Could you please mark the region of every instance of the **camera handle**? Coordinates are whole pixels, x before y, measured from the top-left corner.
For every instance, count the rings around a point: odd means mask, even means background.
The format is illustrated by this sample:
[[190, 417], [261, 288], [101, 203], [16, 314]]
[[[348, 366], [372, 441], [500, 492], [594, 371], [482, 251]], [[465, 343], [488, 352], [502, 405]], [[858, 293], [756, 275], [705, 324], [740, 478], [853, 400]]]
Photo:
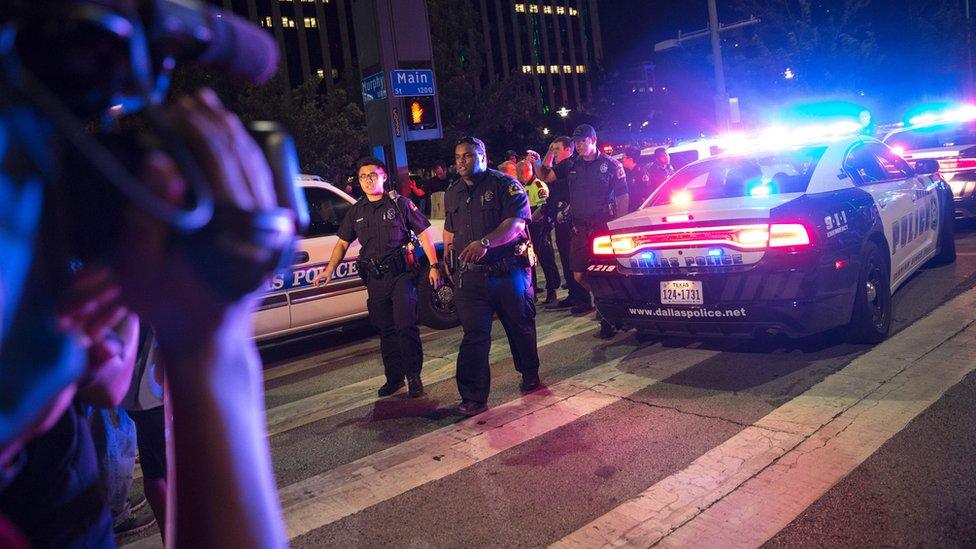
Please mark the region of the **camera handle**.
[[2, 72], [6, 77], [6, 87], [19, 94], [23, 100], [32, 104], [45, 113], [68, 142], [125, 197], [151, 215], [161, 221], [182, 232], [192, 232], [202, 228], [213, 218], [214, 198], [198, 165], [188, 150], [161, 114], [158, 106], [148, 102], [145, 111], [152, 126], [164, 143], [164, 147], [176, 163], [192, 190], [195, 202], [192, 208], [185, 209], [174, 206], [156, 196], [113, 156], [111, 152], [88, 133], [81, 122], [59, 98], [52, 92], [21, 67], [12, 67], [15, 62], [11, 55], [6, 55]]

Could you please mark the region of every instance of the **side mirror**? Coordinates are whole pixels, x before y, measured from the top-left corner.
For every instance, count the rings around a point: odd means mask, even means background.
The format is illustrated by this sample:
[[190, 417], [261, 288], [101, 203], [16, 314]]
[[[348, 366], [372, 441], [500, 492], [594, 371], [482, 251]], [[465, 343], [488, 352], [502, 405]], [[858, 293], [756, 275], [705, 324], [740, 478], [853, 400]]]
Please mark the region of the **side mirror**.
[[916, 161], [914, 167], [916, 175], [924, 175], [933, 174], [939, 171], [940, 165], [938, 161], [934, 159], [921, 159]]

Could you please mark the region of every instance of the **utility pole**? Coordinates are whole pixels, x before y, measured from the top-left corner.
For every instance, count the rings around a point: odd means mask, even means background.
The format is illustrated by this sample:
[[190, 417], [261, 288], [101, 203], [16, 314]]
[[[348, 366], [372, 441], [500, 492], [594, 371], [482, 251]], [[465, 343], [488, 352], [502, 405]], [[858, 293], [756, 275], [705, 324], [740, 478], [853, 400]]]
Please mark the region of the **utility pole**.
[[755, 17], [727, 25], [719, 24], [716, 4], [715, 0], [708, 0], [709, 22], [708, 28], [685, 34], [679, 33], [677, 39], [671, 39], [656, 43], [654, 47], [655, 52], [665, 51], [681, 46], [686, 42], [695, 40], [709, 36], [711, 40], [714, 73], [715, 77], [715, 103], [717, 127], [721, 130], [729, 131], [729, 100], [726, 88], [724, 69], [721, 50], [720, 33], [756, 24], [761, 21]]
[[721, 49], [716, 0], [708, 0], [709, 24], [716, 87], [715, 94], [716, 122], [720, 130], [729, 131], [728, 100]]

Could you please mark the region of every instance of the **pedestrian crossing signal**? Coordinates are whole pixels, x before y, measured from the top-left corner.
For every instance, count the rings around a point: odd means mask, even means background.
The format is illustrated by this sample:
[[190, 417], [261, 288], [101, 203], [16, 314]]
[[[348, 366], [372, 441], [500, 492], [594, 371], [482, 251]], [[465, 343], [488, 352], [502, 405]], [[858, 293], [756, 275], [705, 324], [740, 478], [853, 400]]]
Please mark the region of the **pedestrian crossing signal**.
[[436, 109], [433, 97], [410, 97], [405, 99], [405, 112], [408, 129], [412, 131], [436, 129], [438, 127], [436, 113]]

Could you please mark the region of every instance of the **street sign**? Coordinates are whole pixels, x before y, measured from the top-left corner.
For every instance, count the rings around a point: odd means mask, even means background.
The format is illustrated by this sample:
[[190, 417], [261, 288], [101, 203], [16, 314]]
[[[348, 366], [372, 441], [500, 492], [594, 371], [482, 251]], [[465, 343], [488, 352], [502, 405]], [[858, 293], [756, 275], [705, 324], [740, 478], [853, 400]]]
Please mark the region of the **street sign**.
[[386, 98], [386, 92], [383, 72], [379, 72], [362, 79], [362, 92], [364, 104], [373, 101], [382, 100]]
[[427, 69], [420, 69], [418, 70], [393, 70], [391, 73], [391, 83], [392, 93], [394, 97], [428, 96], [435, 96], [434, 77], [433, 70]]

